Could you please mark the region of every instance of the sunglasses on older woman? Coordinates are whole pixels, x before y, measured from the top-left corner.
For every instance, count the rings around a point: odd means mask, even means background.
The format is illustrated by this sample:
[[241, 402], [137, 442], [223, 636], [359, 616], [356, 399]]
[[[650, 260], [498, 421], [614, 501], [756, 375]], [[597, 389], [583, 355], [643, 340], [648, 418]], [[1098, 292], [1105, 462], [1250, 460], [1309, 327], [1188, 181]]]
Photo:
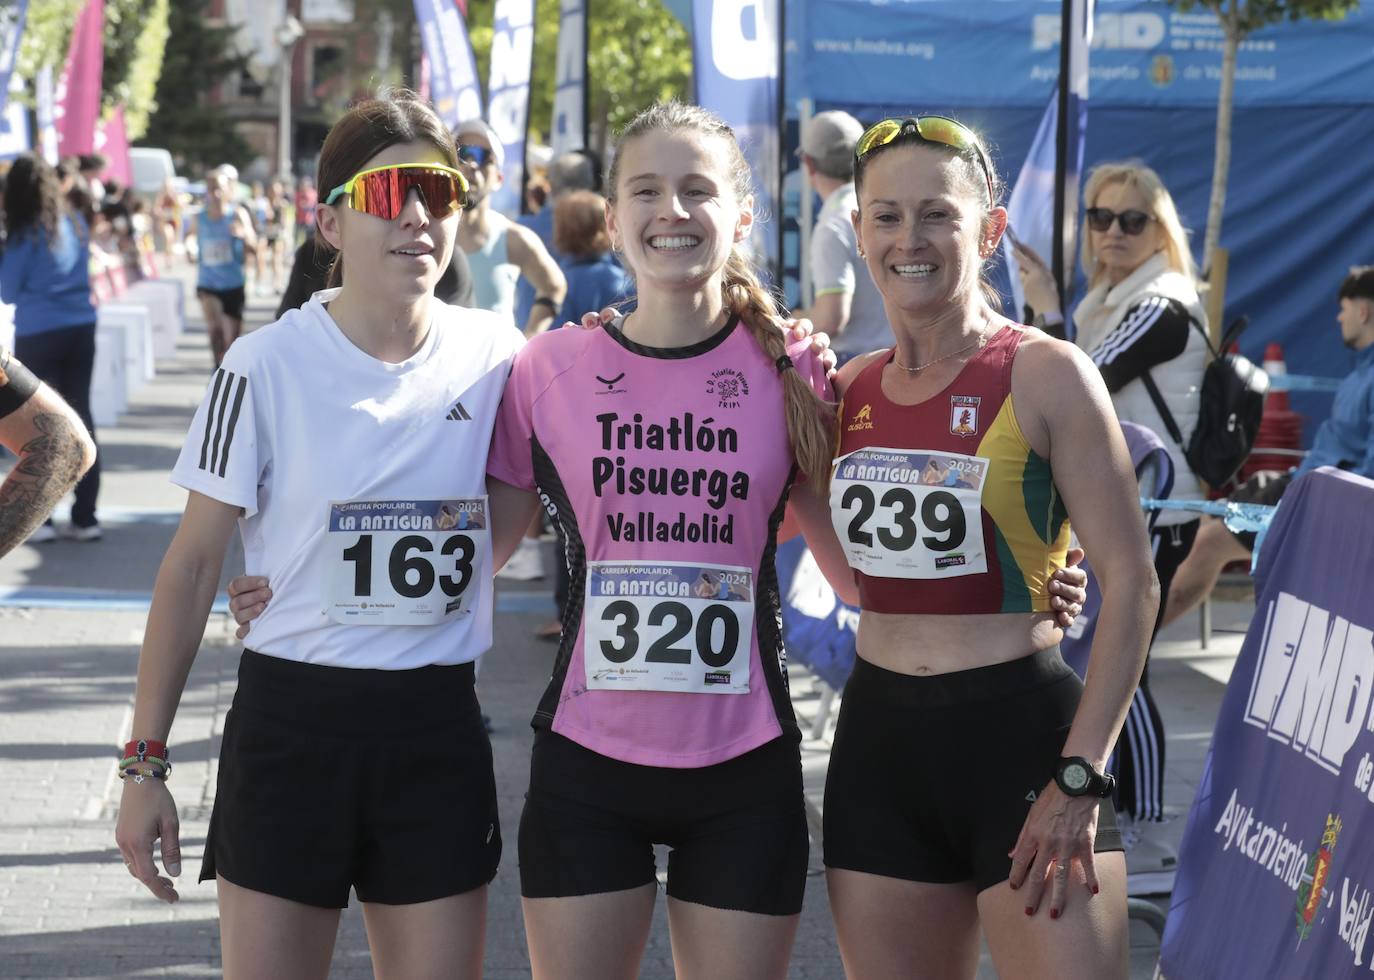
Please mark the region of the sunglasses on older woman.
[[1088, 225], [1094, 232], [1108, 232], [1114, 221], [1118, 223], [1123, 234], [1133, 236], [1141, 234], [1149, 222], [1153, 220], [1152, 216], [1144, 212], [1132, 209], [1117, 213], [1103, 207], [1093, 207], [1086, 210], [1085, 215]]
[[400, 213], [411, 190], [415, 189], [431, 215], [442, 220], [465, 207], [469, 187], [467, 179], [460, 171], [443, 165], [430, 163], [408, 163], [371, 168], [357, 173], [346, 182], [330, 191], [324, 203], [331, 206], [344, 195], [353, 210], [391, 221]]
[[984, 149], [975, 133], [957, 121], [944, 116], [928, 115], [928, 116], [885, 119], [866, 130], [856, 143], [855, 152], [856, 160], [891, 142], [904, 133], [914, 134], [926, 141], [945, 145], [964, 153], [972, 153], [978, 161], [984, 174], [990, 202], [995, 202], [991, 167]]

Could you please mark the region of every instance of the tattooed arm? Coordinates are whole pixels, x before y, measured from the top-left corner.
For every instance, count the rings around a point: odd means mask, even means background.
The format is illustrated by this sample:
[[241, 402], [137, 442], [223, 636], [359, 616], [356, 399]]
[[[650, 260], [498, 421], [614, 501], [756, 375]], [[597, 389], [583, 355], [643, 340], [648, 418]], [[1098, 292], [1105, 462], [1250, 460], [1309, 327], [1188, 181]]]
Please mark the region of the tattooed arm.
[[18, 455], [18, 461], [0, 486], [0, 557], [25, 540], [95, 461], [95, 447], [79, 418], [54, 391], [38, 381], [14, 358], [0, 346], [0, 443]]

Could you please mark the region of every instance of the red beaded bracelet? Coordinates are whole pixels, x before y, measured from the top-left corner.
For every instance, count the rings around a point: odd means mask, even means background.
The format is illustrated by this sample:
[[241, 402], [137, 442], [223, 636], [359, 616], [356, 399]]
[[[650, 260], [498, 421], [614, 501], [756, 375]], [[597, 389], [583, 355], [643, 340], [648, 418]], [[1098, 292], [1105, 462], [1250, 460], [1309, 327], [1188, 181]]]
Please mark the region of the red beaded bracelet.
[[149, 755], [162, 760], [169, 760], [166, 742], [148, 739], [137, 739], [127, 742], [123, 751], [123, 757], [127, 759], [133, 757], [140, 761], [144, 761]]

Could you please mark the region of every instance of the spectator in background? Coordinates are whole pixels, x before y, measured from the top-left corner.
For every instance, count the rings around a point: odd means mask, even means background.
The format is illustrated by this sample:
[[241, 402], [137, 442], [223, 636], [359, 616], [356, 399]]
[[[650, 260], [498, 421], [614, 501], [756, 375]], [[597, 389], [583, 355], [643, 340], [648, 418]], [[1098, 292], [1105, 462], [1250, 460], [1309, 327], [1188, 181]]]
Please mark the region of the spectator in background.
[[252, 222], [247, 210], [233, 201], [233, 179], [221, 170], [211, 172], [207, 180], [205, 209], [196, 219], [195, 235], [198, 248], [197, 294], [201, 302], [215, 366], [219, 366], [228, 348], [241, 332], [245, 298], [244, 262], [247, 249], [256, 242]]
[[852, 217], [858, 207], [853, 178], [855, 145], [864, 128], [853, 116], [841, 111], [825, 111], [804, 122], [799, 153], [808, 184], [824, 201], [811, 235], [808, 256], [814, 299], [810, 308], [795, 315], [809, 317], [818, 331], [828, 332], [840, 365], [855, 356], [890, 345], [890, 331], [881, 298], [859, 255]]
[[160, 242], [163, 256], [169, 268], [177, 251], [181, 244], [181, 203], [175, 188], [174, 179], [168, 176], [155, 199], [153, 207], [153, 223]]
[[286, 244], [285, 239], [287, 232], [294, 227], [293, 205], [282, 181], [278, 178], [270, 183], [267, 196], [270, 210], [264, 235], [269, 262], [272, 272], [272, 290], [277, 291], [282, 290], [285, 280], [285, 270], [284, 259]]
[[[1174, 201], [1156, 173], [1141, 162], [1113, 162], [1100, 165], [1089, 174], [1084, 191], [1085, 217], [1081, 237], [1081, 262], [1090, 287], [1074, 312], [1076, 342], [1100, 368], [1119, 418], [1152, 429], [1168, 446], [1175, 470], [1172, 500], [1202, 499], [1205, 494], [1154, 402], [1144, 379], [1152, 378], [1186, 445], [1199, 416], [1201, 378], [1208, 358], [1206, 315], [1196, 289], [1196, 270]], [[1118, 765], [1118, 807], [1134, 821], [1123, 821], [1123, 837], [1127, 844], [1128, 890], [1133, 896], [1171, 890], [1177, 858], [1171, 845], [1154, 831], [1164, 819], [1163, 798], [1165, 736], [1162, 718], [1150, 692], [1148, 661], [1122, 731]], [[1155, 569], [1162, 596], [1154, 633], [1165, 619], [1170, 582], [1192, 546], [1200, 525], [1197, 515], [1181, 511], [1163, 511], [1151, 530]], [[1024, 245], [1014, 247], [1028, 304], [1036, 311], [1036, 326], [1053, 329], [1064, 321], [1050, 268], [1040, 256]]]
[[314, 233], [316, 211], [318, 204], [318, 194], [313, 181], [309, 176], [300, 178], [295, 195], [296, 229], [297, 239], [302, 241]]
[[15, 454], [19, 460], [0, 484], [0, 557], [37, 531], [50, 511], [95, 461], [95, 446], [82, 421], [62, 399], [32, 373], [0, 343], [0, 444]]
[[[519, 222], [536, 233], [555, 261], [562, 267], [567, 256], [559, 251], [555, 242], [553, 229], [555, 208], [560, 196], [575, 190], [599, 191], [600, 167], [595, 155], [589, 150], [578, 150], [561, 154], [552, 161], [547, 169], [550, 203], [554, 206], [547, 206], [537, 212], [520, 217]], [[534, 287], [527, 278], [521, 277], [517, 284], [515, 315], [517, 323], [527, 323], [536, 294]], [[576, 319], [589, 310], [574, 308], [565, 298], [562, 314], [566, 319]]]
[[[15, 353], [35, 375], [59, 394], [78, 415], [94, 443], [94, 426], [89, 406], [95, 351], [96, 311], [92, 304], [89, 274], [89, 226], [64, 200], [56, 172], [39, 156], [27, 152], [16, 158], [5, 183], [4, 200], [8, 234], [0, 270], [0, 299], [15, 306]], [[102, 535], [96, 512], [101, 469], [97, 461], [76, 485], [76, 497], [66, 535], [78, 541], [97, 541]], [[36, 543], [53, 540], [58, 534], [49, 518], [28, 540]]]
[[[542, 332], [552, 324], [566, 292], [565, 278], [537, 235], [490, 208], [490, 194], [503, 184], [504, 145], [484, 120], [474, 119], [461, 123], [456, 131], [460, 165], [470, 184], [469, 205], [461, 214], [458, 241], [472, 271], [475, 306], [508, 316], [529, 338]], [[530, 280], [537, 292], [529, 316], [521, 323], [515, 319], [515, 282], [520, 275]]]
[[[1311, 449], [1298, 467], [1288, 472], [1261, 471], [1252, 475], [1231, 495], [1231, 501], [1276, 505], [1293, 479], [1324, 465], [1350, 471], [1374, 480], [1374, 266], [1354, 267], [1338, 290], [1339, 311], [1337, 317], [1342, 342], [1354, 352], [1354, 368], [1335, 393], [1331, 416], [1318, 427]], [[1165, 624], [1175, 621], [1209, 595], [1224, 567], [1234, 561], [1248, 560], [1256, 544], [1254, 532], [1231, 532], [1219, 518], [1206, 517], [1199, 531], [1191, 553], [1179, 568], [1170, 589]]]
[[[569, 285], [563, 308], [572, 316], [578, 317], [587, 312], [597, 312], [628, 297], [633, 289], [632, 280], [613, 255], [605, 218], [606, 199], [591, 190], [574, 190], [557, 197], [554, 207], [553, 240], [558, 253], [566, 257], [560, 265]], [[555, 607], [561, 617], [567, 600], [570, 580], [560, 541], [555, 566]], [[561, 636], [562, 622], [557, 619], [535, 629], [538, 638], [554, 640]]]
[[100, 153], [82, 154], [78, 159], [79, 173], [86, 183], [90, 193], [94, 207], [98, 208], [103, 204], [107, 189], [102, 181], [102, 176], [109, 165], [109, 159]]
[[264, 185], [261, 181], [253, 181], [249, 203], [249, 212], [253, 222], [255, 234], [259, 241], [259, 245], [253, 249], [254, 275], [254, 292], [259, 295], [268, 294], [267, 277], [269, 250], [265, 241], [269, 225], [273, 222], [273, 210]]

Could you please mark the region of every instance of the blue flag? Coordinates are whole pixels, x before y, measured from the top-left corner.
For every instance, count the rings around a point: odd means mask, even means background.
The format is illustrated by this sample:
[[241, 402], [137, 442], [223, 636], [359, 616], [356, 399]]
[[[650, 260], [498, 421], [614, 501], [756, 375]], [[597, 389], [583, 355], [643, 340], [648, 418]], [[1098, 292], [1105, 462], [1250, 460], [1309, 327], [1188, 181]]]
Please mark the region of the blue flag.
[[[1016, 238], [1041, 256], [1056, 271], [1062, 310], [1066, 307], [1074, 270], [1080, 173], [1083, 165], [1087, 118], [1089, 64], [1093, 19], [1093, 0], [1071, 0], [1064, 7], [1060, 77], [1037, 130], [1030, 151], [1008, 199], [1009, 223]], [[1014, 315], [1019, 317], [1025, 302], [1010, 241], [1004, 240], [1015, 306]]]
[[454, 0], [414, 0], [415, 11], [431, 76], [431, 100], [442, 121], [452, 130], [461, 120], [481, 117], [481, 95], [474, 58], [464, 19]]
[[561, 0], [552, 127], [550, 142], [554, 156], [585, 148], [585, 106], [587, 47], [587, 29], [585, 0]]
[[3, 115], [7, 103], [11, 78], [17, 58], [22, 37], [27, 10], [28, 0], [0, 0], [0, 115]]
[[748, 244], [759, 267], [771, 271], [777, 256], [777, 231], [779, 191], [779, 20], [780, 10], [778, 0], [698, 0], [694, 5], [693, 45], [697, 103], [721, 116], [734, 130], [753, 172], [755, 219]]
[[489, 97], [487, 119], [504, 148], [503, 183], [491, 196], [491, 207], [514, 218], [521, 210], [530, 84], [534, 38], [534, 0], [497, 0], [495, 7], [488, 92]]

